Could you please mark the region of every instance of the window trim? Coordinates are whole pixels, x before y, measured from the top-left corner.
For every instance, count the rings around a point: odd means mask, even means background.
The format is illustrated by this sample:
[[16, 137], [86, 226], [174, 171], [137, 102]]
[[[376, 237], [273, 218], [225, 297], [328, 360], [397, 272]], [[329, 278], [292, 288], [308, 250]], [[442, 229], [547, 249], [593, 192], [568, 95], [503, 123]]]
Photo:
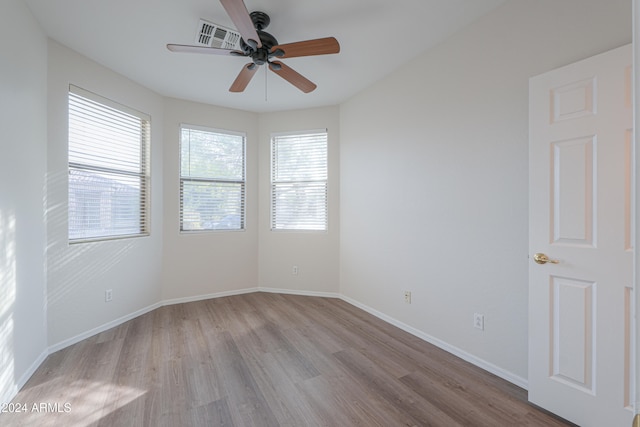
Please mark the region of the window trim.
[[[314, 129], [278, 132], [272, 132], [270, 138], [270, 156], [269, 160], [270, 164], [269, 212], [270, 210], [269, 227], [271, 232], [280, 233], [298, 233], [302, 234], [306, 233], [315, 234], [328, 234], [330, 229], [330, 174], [329, 172], [331, 163], [330, 158], [330, 145], [329, 132], [327, 128], [318, 128]], [[325, 181], [326, 191], [326, 199], [325, 201], [326, 207], [325, 228], [321, 230], [311, 229], [296, 229], [288, 228], [286, 229], [274, 227], [274, 201], [273, 197], [274, 181], [274, 142], [277, 137], [314, 135], [315, 134], [322, 134], [326, 135], [327, 146], [326, 151], [327, 177]], [[304, 181], [308, 183], [313, 181]]]
[[[247, 230], [247, 175], [247, 137], [246, 132], [217, 128], [200, 125], [195, 125], [183, 122], [179, 124], [178, 131], [178, 179], [179, 183], [178, 190], [178, 226], [180, 234], [191, 235], [204, 234], [208, 233], [243, 232]], [[187, 129], [205, 132], [223, 134], [242, 137], [243, 141], [243, 180], [208, 179], [201, 177], [187, 179], [192, 182], [207, 182], [230, 183], [237, 183], [243, 185], [242, 217], [241, 221], [242, 227], [238, 229], [197, 229], [183, 230], [182, 194], [183, 188], [182, 163], [182, 133], [183, 129]]]
[[[139, 216], [140, 223], [140, 232], [136, 233], [76, 238], [71, 238], [69, 234], [70, 217], [67, 211], [67, 241], [69, 245], [97, 242], [149, 237], [151, 232], [151, 116], [145, 113], [98, 94], [69, 83], [67, 95], [67, 145], [66, 156], [67, 192], [69, 192], [69, 176], [72, 169], [89, 170], [98, 172], [115, 173], [122, 175], [137, 177], [144, 181], [144, 195], [140, 199], [140, 210], [144, 213]], [[69, 127], [70, 109], [70, 98], [72, 94], [83, 98], [117, 111], [140, 119], [144, 123], [145, 131], [141, 136], [140, 166], [143, 172], [138, 173], [110, 168], [102, 168], [98, 166], [92, 166], [69, 161], [69, 147], [70, 131]], [[67, 193], [67, 209], [69, 208], [69, 197]]]

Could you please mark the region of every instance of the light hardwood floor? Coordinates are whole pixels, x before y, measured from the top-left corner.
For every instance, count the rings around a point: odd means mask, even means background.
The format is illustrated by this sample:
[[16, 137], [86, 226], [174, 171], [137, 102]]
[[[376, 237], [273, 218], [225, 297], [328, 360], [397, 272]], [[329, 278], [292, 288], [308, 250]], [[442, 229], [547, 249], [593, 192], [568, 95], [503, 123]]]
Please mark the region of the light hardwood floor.
[[12, 402], [26, 405], [27, 412], [0, 414], [0, 426], [293, 426], [385, 426], [563, 426], [569, 424], [528, 404], [525, 391], [358, 309], [339, 299], [260, 293], [242, 295], [163, 307], [50, 355]]

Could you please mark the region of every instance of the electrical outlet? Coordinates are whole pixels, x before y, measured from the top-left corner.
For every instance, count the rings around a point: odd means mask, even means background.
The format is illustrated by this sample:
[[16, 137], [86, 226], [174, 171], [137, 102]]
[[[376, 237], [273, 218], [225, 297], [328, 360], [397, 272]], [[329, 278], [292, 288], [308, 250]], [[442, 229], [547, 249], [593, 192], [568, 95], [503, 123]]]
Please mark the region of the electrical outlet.
[[108, 289], [106, 290], [105, 291], [105, 302], [111, 302], [113, 298], [113, 293], [112, 289]]
[[298, 267], [299, 266], [293, 266], [292, 269], [292, 275], [298, 275], [299, 270]]
[[481, 330], [484, 330], [484, 314], [474, 313], [474, 327]]
[[405, 299], [405, 301], [407, 304], [411, 304], [411, 292], [409, 291], [405, 291], [404, 295]]

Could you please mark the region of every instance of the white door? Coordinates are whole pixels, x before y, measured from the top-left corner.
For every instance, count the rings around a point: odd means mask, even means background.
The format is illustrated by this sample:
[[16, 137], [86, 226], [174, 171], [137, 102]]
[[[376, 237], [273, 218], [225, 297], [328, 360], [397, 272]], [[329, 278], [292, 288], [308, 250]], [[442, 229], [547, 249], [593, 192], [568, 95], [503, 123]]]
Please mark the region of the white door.
[[[582, 426], [631, 426], [633, 398], [631, 392], [633, 300], [632, 289], [632, 150], [631, 49], [628, 45], [530, 79], [530, 112], [529, 339], [529, 398], [531, 402]], [[535, 253], [547, 255], [549, 262], [544, 259], [534, 260]]]

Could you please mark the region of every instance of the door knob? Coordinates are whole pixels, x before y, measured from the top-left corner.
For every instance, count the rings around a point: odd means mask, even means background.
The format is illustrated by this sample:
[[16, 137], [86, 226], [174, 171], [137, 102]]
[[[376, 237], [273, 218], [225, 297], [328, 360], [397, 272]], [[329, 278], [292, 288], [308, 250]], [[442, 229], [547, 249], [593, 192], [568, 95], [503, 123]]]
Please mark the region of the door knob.
[[533, 258], [536, 263], [540, 264], [544, 264], [548, 263], [557, 264], [559, 263], [559, 260], [554, 259], [550, 259], [546, 254], [542, 253], [535, 253]]

